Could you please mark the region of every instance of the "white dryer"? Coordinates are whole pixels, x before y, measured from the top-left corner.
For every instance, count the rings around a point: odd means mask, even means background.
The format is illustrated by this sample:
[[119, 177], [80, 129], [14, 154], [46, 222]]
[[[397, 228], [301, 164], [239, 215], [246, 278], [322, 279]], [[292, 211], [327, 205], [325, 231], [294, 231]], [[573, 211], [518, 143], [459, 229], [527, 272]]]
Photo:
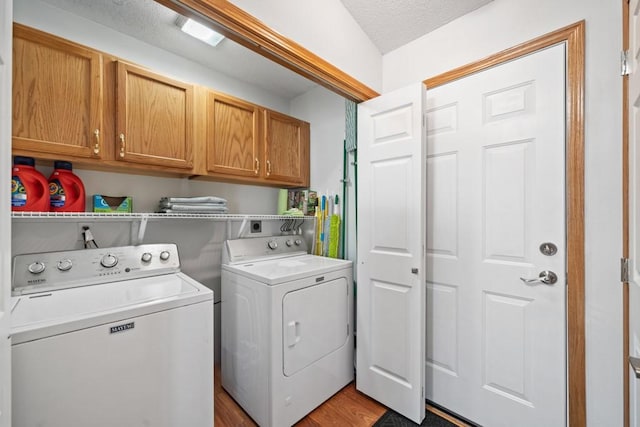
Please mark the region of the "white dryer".
[[228, 240], [223, 251], [221, 312], [222, 386], [260, 426], [291, 426], [354, 379], [353, 357], [353, 297], [352, 262], [348, 261], [308, 255], [305, 242], [298, 236], [278, 236], [274, 237]]

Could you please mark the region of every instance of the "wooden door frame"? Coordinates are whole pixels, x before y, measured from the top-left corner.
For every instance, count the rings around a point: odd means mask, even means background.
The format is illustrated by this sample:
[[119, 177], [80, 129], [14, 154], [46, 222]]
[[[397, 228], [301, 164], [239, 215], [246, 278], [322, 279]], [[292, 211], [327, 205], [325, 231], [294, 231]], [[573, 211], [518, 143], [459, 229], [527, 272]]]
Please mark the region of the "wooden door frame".
[[[585, 75], [584, 66], [585, 24], [583, 20], [481, 60], [425, 80], [426, 87], [434, 87], [548, 47], [556, 44], [567, 43], [566, 137], [567, 257], [568, 296], [567, 301], [567, 378], [568, 420], [571, 427], [581, 427], [586, 425], [586, 393], [584, 280], [585, 276], [584, 243], [584, 97]], [[206, 22], [234, 41], [355, 102], [365, 101], [378, 95], [378, 93], [293, 41], [283, 36], [249, 14], [225, 0], [154, 0], [185, 16]]]
[[585, 77], [584, 64], [585, 22], [581, 21], [472, 63], [424, 80], [427, 90], [453, 81], [552, 46], [565, 42], [567, 55], [566, 84], [566, 192], [567, 260], [567, 395], [569, 425], [573, 427], [581, 427], [586, 425], [585, 319], [584, 290], [585, 265], [584, 254], [584, 83]]

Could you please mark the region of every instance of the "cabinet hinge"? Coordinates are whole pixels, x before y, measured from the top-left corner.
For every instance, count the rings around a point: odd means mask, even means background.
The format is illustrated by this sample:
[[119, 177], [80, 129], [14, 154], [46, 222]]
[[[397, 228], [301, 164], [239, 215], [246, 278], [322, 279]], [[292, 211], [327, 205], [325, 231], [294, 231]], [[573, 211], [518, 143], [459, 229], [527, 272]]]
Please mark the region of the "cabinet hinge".
[[627, 258], [621, 258], [621, 279], [620, 277], [621, 282], [629, 282], [629, 259]]
[[630, 74], [631, 72], [629, 64], [629, 50], [623, 50], [625, 51], [621, 51], [621, 74], [622, 76], [626, 76]]

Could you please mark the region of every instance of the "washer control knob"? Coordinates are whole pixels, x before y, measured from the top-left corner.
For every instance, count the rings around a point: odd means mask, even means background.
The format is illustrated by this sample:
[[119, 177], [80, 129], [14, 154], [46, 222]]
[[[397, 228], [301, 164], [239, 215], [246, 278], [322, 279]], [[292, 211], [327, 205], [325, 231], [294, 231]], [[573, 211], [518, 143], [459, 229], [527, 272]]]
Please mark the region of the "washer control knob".
[[147, 263], [151, 261], [152, 259], [152, 254], [148, 252], [146, 252], [142, 254], [141, 258], [142, 262]]
[[118, 261], [118, 258], [113, 254], [108, 254], [104, 255], [101, 260], [101, 265], [106, 268], [111, 268], [117, 265]]
[[302, 240], [300, 239], [296, 239], [295, 241], [295, 245], [298, 246], [300, 246], [302, 244]]
[[287, 240], [286, 241], [286, 245], [287, 247], [291, 247], [293, 245], [293, 241], [289, 239]]
[[272, 240], [268, 242], [268, 247], [273, 250], [275, 250], [278, 246], [277, 242], [274, 240]]
[[67, 271], [71, 269], [73, 265], [71, 260], [69, 259], [61, 259], [63, 260], [59, 260], [57, 264], [57, 269], [60, 271]]
[[28, 271], [33, 274], [39, 274], [43, 272], [44, 272], [46, 267], [44, 263], [40, 261], [35, 261], [28, 266]]
[[165, 261], [169, 259], [170, 257], [170, 253], [167, 251], [162, 251], [159, 256], [162, 261]]

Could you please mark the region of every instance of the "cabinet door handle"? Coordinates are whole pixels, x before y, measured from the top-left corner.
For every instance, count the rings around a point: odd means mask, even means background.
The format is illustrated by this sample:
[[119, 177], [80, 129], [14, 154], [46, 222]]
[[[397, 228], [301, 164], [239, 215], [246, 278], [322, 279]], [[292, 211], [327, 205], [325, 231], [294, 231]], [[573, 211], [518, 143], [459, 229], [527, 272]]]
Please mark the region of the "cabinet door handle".
[[255, 175], [258, 175], [260, 167], [260, 163], [258, 158], [255, 158], [255, 171], [254, 169]]
[[95, 139], [95, 143], [93, 151], [95, 155], [98, 155], [100, 151], [100, 145], [99, 147], [100, 139], [100, 133], [99, 129], [95, 129], [93, 133], [94, 133]]
[[125, 137], [124, 133], [122, 133], [119, 135], [120, 141], [120, 149], [119, 156], [122, 158], [126, 157], [125, 156]]
[[267, 167], [267, 171], [266, 175], [269, 176], [271, 173], [271, 163], [268, 159], [266, 162]]

